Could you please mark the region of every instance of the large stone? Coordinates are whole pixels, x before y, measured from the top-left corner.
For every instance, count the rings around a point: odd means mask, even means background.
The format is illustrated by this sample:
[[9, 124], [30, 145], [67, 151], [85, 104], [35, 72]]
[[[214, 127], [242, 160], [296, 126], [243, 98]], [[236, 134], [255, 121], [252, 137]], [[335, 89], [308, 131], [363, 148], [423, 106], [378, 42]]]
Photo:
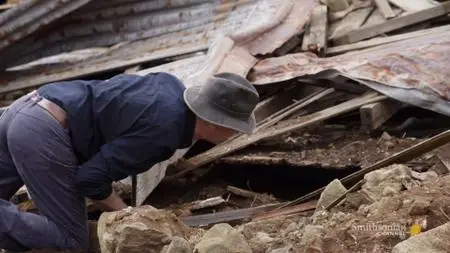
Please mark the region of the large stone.
[[136, 253], [141, 252], [156, 253], [160, 253], [162, 249], [165, 245], [169, 245], [174, 237], [186, 238], [189, 231], [187, 227], [171, 212], [156, 209], [150, 206], [143, 206], [136, 208], [130, 208], [115, 212], [107, 212], [102, 214], [98, 223], [98, 233], [101, 251], [103, 253]]
[[339, 197], [347, 191], [347, 190], [338, 179], [335, 179], [327, 185], [321, 195], [317, 204], [317, 208], [316, 211], [322, 210], [337, 199]]
[[432, 198], [416, 198], [410, 207], [408, 211], [409, 215], [415, 216], [418, 215], [426, 215], [428, 212], [431, 205]]
[[396, 164], [368, 173], [364, 176], [365, 182], [362, 186], [362, 191], [368, 195], [371, 199], [375, 200], [379, 200], [385, 196], [393, 196], [399, 193], [404, 187], [403, 182], [411, 180], [411, 169], [405, 165], [400, 164]]
[[228, 224], [223, 223], [214, 225], [210, 230], [206, 232], [201, 241], [195, 246], [194, 251], [196, 253], [253, 253], [250, 247], [242, 234]]
[[450, 246], [450, 222], [440, 226], [423, 233], [413, 236], [406, 240], [401, 242], [394, 247], [391, 253], [421, 253], [425, 252], [440, 253], [445, 253], [449, 252]]
[[186, 240], [182, 238], [178, 237], [173, 237], [171, 243], [168, 245], [164, 246], [164, 247], [161, 252], [162, 253], [192, 253], [193, 249], [192, 250], [192, 245]]
[[323, 226], [313, 225], [307, 225], [304, 230], [303, 236], [301, 242], [301, 247], [302, 245], [304, 251], [301, 252], [314, 253], [322, 253], [323, 251], [323, 240], [322, 238], [324, 234], [324, 230]]

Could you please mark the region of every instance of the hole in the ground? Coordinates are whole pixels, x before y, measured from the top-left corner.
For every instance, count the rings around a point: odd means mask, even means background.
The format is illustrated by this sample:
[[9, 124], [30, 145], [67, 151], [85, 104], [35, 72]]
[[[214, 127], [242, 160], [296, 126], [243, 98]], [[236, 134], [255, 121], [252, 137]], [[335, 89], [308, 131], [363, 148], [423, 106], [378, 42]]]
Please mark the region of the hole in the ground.
[[272, 195], [280, 200], [292, 200], [326, 185], [335, 178], [342, 178], [360, 169], [361, 168], [357, 166], [344, 169], [338, 169], [315, 167], [305, 167], [253, 165], [237, 165], [217, 164], [206, 174], [199, 181], [182, 185], [170, 183], [161, 183], [152, 193], [149, 197], [146, 202], [156, 207], [161, 208], [177, 203], [185, 203], [197, 200], [221, 195], [226, 198], [227, 193], [225, 188], [229, 185], [260, 193], [267, 193]]

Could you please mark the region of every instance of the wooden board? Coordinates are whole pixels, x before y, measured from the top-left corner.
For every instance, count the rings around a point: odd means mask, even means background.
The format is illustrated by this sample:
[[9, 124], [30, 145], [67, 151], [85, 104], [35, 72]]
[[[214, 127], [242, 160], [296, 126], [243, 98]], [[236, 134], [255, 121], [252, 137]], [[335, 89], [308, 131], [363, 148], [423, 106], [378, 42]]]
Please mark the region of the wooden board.
[[[383, 15], [385, 19], [388, 19], [394, 17], [395, 15], [392, 8], [389, 3], [388, 0], [375, 0], [375, 3], [378, 8], [378, 9]], [[410, 1], [412, 0], [408, 0]]]
[[[386, 18], [385, 18], [380, 10], [381, 9], [375, 9], [371, 14], [367, 20], [361, 27], [369, 27], [375, 25], [381, 24], [385, 22], [386, 22]], [[401, 9], [397, 8], [393, 8], [393, 12], [394, 16], [398, 16], [402, 11]]]
[[390, 119], [393, 115], [399, 111], [402, 105], [398, 102], [393, 100], [387, 100], [375, 103], [366, 105], [361, 107], [360, 110], [361, 122], [362, 128], [369, 132], [377, 129], [385, 122]]
[[203, 226], [207, 225], [220, 223], [240, 220], [244, 219], [248, 219], [260, 213], [264, 213], [274, 209], [282, 205], [280, 204], [271, 204], [273, 205], [268, 205], [251, 208], [240, 209], [236, 210], [220, 212], [208, 214], [200, 215], [193, 216], [181, 217], [181, 220], [188, 226]]
[[370, 14], [374, 9], [374, 7], [368, 7], [360, 9], [354, 11], [350, 13], [344, 18], [341, 20], [335, 25], [332, 27], [335, 27], [334, 30], [330, 31], [330, 34], [329, 39], [332, 39], [341, 37], [359, 28], [366, 21]]
[[377, 93], [371, 93], [350, 100], [332, 107], [323, 110], [315, 113], [294, 119], [284, 121], [274, 126], [262, 130], [250, 135], [243, 135], [223, 145], [218, 145], [211, 149], [205, 152], [193, 157], [186, 161], [185, 169], [175, 174], [167, 177], [173, 179], [184, 175], [197, 168], [233, 152], [239, 150], [259, 141], [265, 139], [301, 129], [306, 127], [354, 110], [364, 105], [384, 100], [388, 97], [381, 95], [377, 96]]
[[426, 35], [439, 33], [450, 30], [450, 25], [445, 25], [447, 26], [442, 26], [428, 29], [409, 33], [392, 36], [381, 38], [377, 38], [365, 41], [355, 43], [346, 45], [339, 46], [328, 48], [327, 55], [330, 56], [363, 49], [387, 44], [403, 40], [405, 40]]
[[336, 12], [345, 10], [350, 7], [348, 0], [321, 0], [321, 2], [329, 7], [331, 12]]
[[377, 25], [365, 28], [361, 28], [350, 32], [344, 35], [333, 37], [333, 44], [338, 45], [347, 44], [356, 42], [382, 34], [388, 32], [414, 24], [434, 18], [447, 14], [450, 10], [450, 1], [447, 1], [438, 6], [428, 9], [395, 18], [389, 20], [384, 23]]
[[310, 24], [306, 30], [303, 38], [302, 47], [302, 51], [312, 51], [316, 53], [321, 56], [326, 56], [327, 43], [328, 23], [328, 10], [327, 6], [323, 5], [318, 5], [313, 9], [311, 16], [311, 20]]
[[395, 5], [408, 12], [415, 12], [434, 7], [440, 4], [436, 1], [430, 0], [390, 0], [388, 1]]

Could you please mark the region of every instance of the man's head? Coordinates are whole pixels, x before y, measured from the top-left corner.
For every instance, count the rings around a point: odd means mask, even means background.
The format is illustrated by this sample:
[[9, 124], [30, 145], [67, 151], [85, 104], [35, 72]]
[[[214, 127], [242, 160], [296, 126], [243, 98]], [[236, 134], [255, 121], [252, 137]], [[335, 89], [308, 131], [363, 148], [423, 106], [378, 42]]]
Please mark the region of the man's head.
[[237, 132], [252, 133], [255, 128], [255, 117], [253, 112], [259, 100], [259, 96], [257, 91], [249, 81], [243, 77], [232, 73], [221, 73], [215, 75], [208, 80], [205, 85], [188, 87], [184, 93], [184, 99], [187, 105], [197, 116], [195, 135], [197, 139], [202, 139], [217, 144], [227, 139]]

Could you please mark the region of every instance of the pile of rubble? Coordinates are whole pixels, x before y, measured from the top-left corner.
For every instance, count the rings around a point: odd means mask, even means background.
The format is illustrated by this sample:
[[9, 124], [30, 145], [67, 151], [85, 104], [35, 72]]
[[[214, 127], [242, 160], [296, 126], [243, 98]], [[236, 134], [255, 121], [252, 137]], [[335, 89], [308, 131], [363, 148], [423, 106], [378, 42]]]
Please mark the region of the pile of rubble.
[[[219, 72], [233, 72], [247, 77], [259, 91], [261, 100], [256, 109], [257, 131], [250, 135], [238, 135], [217, 146], [204, 148], [201, 142], [175, 153], [174, 157], [137, 176], [137, 190], [132, 194], [131, 179], [115, 183], [114, 188], [129, 203], [138, 206], [114, 213], [101, 213], [88, 201], [92, 232], [92, 252], [163, 252], [167, 253], [248, 252], [280, 253], [289, 252], [445, 252], [448, 247], [450, 204], [448, 195], [450, 159], [447, 144], [450, 140], [449, 74], [450, 2], [430, 0], [245, 0], [223, 1], [194, 0], [162, 1], [153, 0], [69, 1], [50, 0], [34, 1], [22, 0], [0, 5], [0, 104], [5, 107], [22, 95], [46, 83], [77, 79], [106, 79], [118, 74], [144, 74], [161, 71], [175, 74], [186, 86], [201, 85], [209, 76]], [[37, 211], [23, 187], [13, 199], [25, 211]]]

